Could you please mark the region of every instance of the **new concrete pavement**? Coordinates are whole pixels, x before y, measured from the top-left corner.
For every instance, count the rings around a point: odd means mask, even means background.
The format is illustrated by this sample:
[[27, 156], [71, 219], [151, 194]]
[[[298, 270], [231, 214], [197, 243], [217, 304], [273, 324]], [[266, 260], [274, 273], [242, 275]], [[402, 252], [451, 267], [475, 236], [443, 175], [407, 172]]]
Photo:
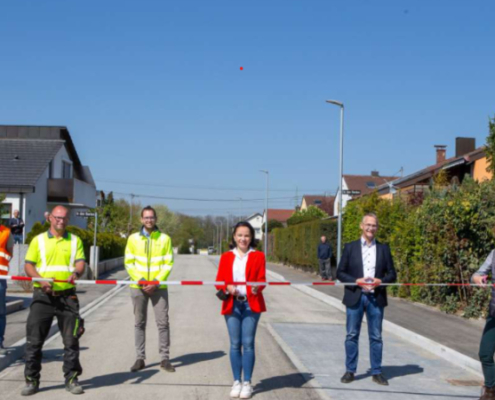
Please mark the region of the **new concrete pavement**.
[[[254, 374], [255, 398], [266, 399], [476, 399], [480, 388], [466, 384], [479, 384], [479, 377], [471, 374], [392, 334], [385, 334], [384, 372], [390, 379], [390, 387], [375, 385], [367, 373], [369, 366], [366, 326], [363, 327], [360, 362], [357, 381], [348, 385], [340, 384], [340, 378], [344, 371], [344, 355], [345, 315], [340, 311], [306, 294], [289, 287], [268, 287], [265, 292], [268, 310], [261, 318], [256, 341], [257, 360]], [[127, 287], [101, 304], [86, 317], [87, 331], [81, 341], [81, 357], [84, 373], [80, 380], [88, 396], [97, 399], [167, 398], [172, 399], [227, 399], [232, 381], [228, 352], [228, 335], [224, 320], [220, 313], [220, 301], [214, 296], [215, 290], [210, 286], [171, 286], [169, 290], [172, 342], [171, 352], [172, 362], [178, 370], [174, 373], [168, 373], [159, 369], [157, 334], [151, 307], [148, 321], [147, 342], [147, 369], [134, 374], [128, 371], [135, 359], [132, 308]], [[34, 398], [65, 399], [71, 395], [64, 391], [62, 370], [62, 344], [59, 337], [55, 337], [45, 348], [41, 390]], [[178, 256], [170, 280], [215, 280], [216, 266], [207, 256]], [[24, 382], [22, 361], [0, 372], [0, 399], [19, 399]]]

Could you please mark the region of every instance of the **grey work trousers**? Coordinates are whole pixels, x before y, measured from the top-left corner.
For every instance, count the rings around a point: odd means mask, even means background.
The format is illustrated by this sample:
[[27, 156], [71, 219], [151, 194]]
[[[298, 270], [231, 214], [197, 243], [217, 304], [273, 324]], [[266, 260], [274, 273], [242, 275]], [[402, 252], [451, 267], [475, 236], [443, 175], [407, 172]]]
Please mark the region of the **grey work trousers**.
[[162, 361], [169, 360], [170, 352], [170, 334], [168, 310], [169, 312], [168, 293], [167, 289], [157, 289], [150, 295], [139, 289], [131, 288], [131, 296], [134, 310], [135, 322], [135, 344], [137, 359], [145, 360], [145, 344], [148, 304], [150, 299], [152, 303], [159, 335], [159, 353]]
[[330, 257], [329, 259], [318, 259], [319, 263], [320, 275], [322, 278], [326, 278], [330, 279], [335, 280], [335, 275], [331, 267]]

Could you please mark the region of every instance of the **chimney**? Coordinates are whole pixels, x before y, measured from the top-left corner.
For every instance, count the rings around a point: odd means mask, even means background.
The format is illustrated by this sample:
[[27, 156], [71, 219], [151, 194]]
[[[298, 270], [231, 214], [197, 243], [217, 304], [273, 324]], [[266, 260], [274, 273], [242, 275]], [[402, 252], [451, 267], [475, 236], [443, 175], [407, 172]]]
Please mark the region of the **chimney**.
[[476, 145], [475, 142], [475, 138], [456, 137], [456, 157], [459, 157], [471, 152], [475, 150]]
[[380, 176], [379, 175], [379, 171], [371, 171], [371, 176], [376, 177]]
[[438, 164], [444, 162], [446, 159], [446, 147], [448, 146], [442, 145], [436, 145], [434, 146], [436, 149], [436, 164]]

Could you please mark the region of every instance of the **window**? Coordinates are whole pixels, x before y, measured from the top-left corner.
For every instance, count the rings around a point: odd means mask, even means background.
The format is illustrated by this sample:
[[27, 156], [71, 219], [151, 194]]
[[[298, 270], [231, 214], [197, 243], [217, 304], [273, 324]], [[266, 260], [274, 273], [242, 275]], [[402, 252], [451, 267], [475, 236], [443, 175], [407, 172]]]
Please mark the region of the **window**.
[[48, 174], [48, 178], [51, 179], [53, 178], [53, 160], [51, 160], [49, 164]]
[[4, 225], [5, 226], [10, 226], [8, 225], [12, 214], [12, 204], [10, 203], [0, 203], [0, 223]]
[[65, 179], [71, 179], [72, 177], [72, 165], [70, 162], [64, 161], [62, 163], [62, 178]]
[[367, 188], [372, 189], [374, 189], [376, 186], [375, 182], [369, 181], [366, 184]]
[[316, 205], [321, 205], [322, 203], [322, 201], [320, 200], [315, 200], [314, 203]]

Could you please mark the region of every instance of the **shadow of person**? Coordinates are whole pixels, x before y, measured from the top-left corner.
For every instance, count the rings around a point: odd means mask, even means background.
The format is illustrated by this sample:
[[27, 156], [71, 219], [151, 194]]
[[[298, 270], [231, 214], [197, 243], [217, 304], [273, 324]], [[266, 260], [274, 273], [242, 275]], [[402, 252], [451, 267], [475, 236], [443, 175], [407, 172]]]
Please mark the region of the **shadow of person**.
[[[423, 373], [425, 369], [418, 365], [412, 364], [396, 366], [383, 366], [382, 371], [383, 375], [389, 380], [403, 376], [418, 374]], [[371, 368], [364, 374], [356, 375], [355, 379], [357, 380], [364, 379], [371, 376]]]
[[291, 374], [271, 377], [270, 378], [262, 379], [254, 388], [254, 393], [258, 394], [264, 392], [271, 391], [284, 388], [300, 388], [310, 380], [314, 378], [313, 374], [305, 373], [295, 373]]
[[223, 351], [213, 351], [211, 352], [207, 352], [186, 354], [175, 358], [171, 359], [171, 363], [176, 367], [182, 367], [201, 362], [208, 361], [220, 358], [227, 354]]
[[[55, 349], [43, 350], [42, 355], [42, 363], [59, 362], [63, 362], [64, 353], [64, 349], [58, 348], [59, 349]], [[88, 349], [88, 347], [80, 347], [80, 351], [83, 351]]]
[[160, 372], [157, 370], [144, 370], [137, 373], [127, 372], [119, 372], [100, 376], [96, 376], [87, 380], [79, 381], [84, 390], [97, 388], [102, 387], [114, 386], [123, 384], [129, 381], [132, 381], [131, 384], [139, 384], [151, 378], [151, 377]]

